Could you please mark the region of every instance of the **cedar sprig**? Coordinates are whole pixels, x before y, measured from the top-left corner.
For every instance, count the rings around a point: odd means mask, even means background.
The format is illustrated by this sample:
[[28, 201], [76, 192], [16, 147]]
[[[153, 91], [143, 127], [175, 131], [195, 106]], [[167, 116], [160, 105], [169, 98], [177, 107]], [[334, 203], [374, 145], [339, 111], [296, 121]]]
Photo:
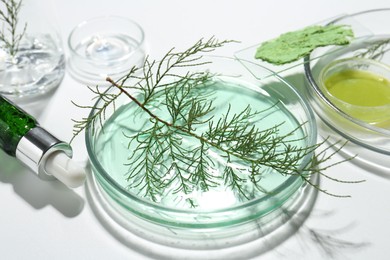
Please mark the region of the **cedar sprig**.
[[0, 31], [0, 41], [2, 44], [4, 49], [8, 50], [9, 53], [13, 58], [19, 49], [19, 45], [26, 32], [27, 28], [27, 23], [25, 23], [23, 28], [19, 34], [17, 30], [19, 19], [19, 13], [22, 6], [22, 1], [12, 0], [1, 0], [2, 6], [0, 9], [0, 21], [2, 21], [2, 27]]
[[[311, 174], [319, 174], [338, 182], [344, 181], [329, 177], [323, 171], [341, 162], [323, 166], [339, 151], [330, 152], [332, 145], [327, 145], [326, 141], [310, 146], [299, 146], [293, 136], [302, 126], [301, 125], [287, 133], [281, 133], [280, 128], [285, 122], [280, 122], [266, 129], [259, 129], [253, 122], [271, 115], [279, 107], [277, 103], [262, 111], [254, 111], [250, 105], [238, 113], [233, 113], [232, 104], [228, 104], [224, 113], [217, 119], [215, 114], [213, 84], [219, 83], [219, 76], [199, 68], [210, 62], [203, 60], [202, 54], [222, 46], [230, 41], [220, 42], [213, 38], [205, 41], [202, 39], [183, 52], [174, 52], [173, 48], [159, 61], [150, 61], [148, 57], [142, 67], [133, 67], [125, 77], [116, 81], [106, 78], [111, 85], [104, 93], [99, 87], [89, 89], [103, 102], [101, 106], [80, 106], [94, 111], [89, 117], [75, 121], [75, 136], [88, 127], [94, 128], [97, 123], [103, 130], [107, 107], [114, 105], [119, 96], [128, 97], [139, 110], [133, 115], [139, 119], [147, 117], [146, 122], [140, 130], [130, 134], [123, 132], [128, 141], [129, 155], [127, 162], [128, 171], [124, 173], [129, 184], [128, 189], [139, 190], [139, 195], [156, 202], [167, 193], [187, 195], [185, 199], [192, 207], [196, 207], [197, 201], [190, 194], [204, 192], [220, 185], [228, 186], [243, 200], [249, 200], [255, 197], [253, 188], [262, 192], [269, 193], [261, 184], [264, 175], [271, 171], [287, 176], [298, 176], [310, 185], [327, 194], [338, 197], [347, 197], [326, 191], [311, 181]], [[218, 154], [220, 158], [216, 161], [212, 154]], [[194, 145], [189, 146], [185, 144], [189, 139]], [[161, 116], [165, 111], [167, 115]]]

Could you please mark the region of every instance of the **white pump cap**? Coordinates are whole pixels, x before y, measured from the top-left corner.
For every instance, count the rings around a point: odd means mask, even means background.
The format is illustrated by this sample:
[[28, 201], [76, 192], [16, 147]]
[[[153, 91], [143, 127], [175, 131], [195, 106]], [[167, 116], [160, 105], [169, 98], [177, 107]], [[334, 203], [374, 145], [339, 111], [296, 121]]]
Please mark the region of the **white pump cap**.
[[47, 173], [52, 175], [67, 186], [73, 188], [80, 186], [84, 183], [85, 179], [85, 169], [80, 165], [70, 158], [62, 151], [55, 151], [46, 158], [45, 169]]
[[69, 187], [74, 188], [83, 184], [86, 176], [85, 169], [71, 159], [72, 155], [72, 150], [69, 145], [59, 140], [44, 129], [38, 126], [25, 133], [27, 134], [22, 137], [17, 146], [16, 153], [16, 157], [22, 162], [36, 173], [41, 179], [57, 179]]

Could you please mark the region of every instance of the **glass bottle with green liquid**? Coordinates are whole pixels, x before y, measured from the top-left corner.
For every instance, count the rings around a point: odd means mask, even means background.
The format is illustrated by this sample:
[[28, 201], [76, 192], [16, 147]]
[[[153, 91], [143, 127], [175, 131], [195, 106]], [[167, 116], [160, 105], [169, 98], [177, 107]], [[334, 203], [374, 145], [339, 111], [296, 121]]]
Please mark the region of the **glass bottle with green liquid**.
[[57, 179], [69, 187], [73, 188], [82, 185], [85, 179], [85, 170], [79, 165], [71, 159], [72, 155], [72, 150], [69, 144], [59, 140], [39, 125], [36, 120], [5, 97], [0, 96], [0, 148], [9, 155], [15, 157], [34, 172], [41, 178], [46, 180], [53, 179]]

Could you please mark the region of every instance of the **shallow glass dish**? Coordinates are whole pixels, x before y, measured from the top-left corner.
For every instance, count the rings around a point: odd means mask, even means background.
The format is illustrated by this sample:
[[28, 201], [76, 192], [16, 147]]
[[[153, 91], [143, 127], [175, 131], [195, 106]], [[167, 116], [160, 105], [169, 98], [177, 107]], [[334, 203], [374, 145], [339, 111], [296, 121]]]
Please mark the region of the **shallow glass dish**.
[[316, 113], [322, 120], [328, 126], [340, 135], [362, 147], [366, 147], [377, 155], [369, 155], [373, 158], [381, 158], [379, 164], [388, 164], [387, 156], [390, 155], [390, 125], [387, 111], [389, 107], [387, 104], [379, 108], [384, 117], [380, 118], [380, 122], [376, 122], [372, 116], [378, 115], [378, 113], [371, 113], [368, 108], [366, 114], [369, 118], [362, 117], [353, 112], [344, 110], [341, 104], [329, 95], [322, 86], [322, 77], [331, 66], [343, 65], [345, 67], [357, 68], [370, 71], [374, 73], [382, 76], [389, 80], [388, 67], [390, 63], [390, 35], [387, 25], [390, 21], [390, 9], [382, 9], [378, 10], [373, 10], [345, 16], [332, 22], [339, 24], [343, 24], [345, 19], [353, 19], [358, 22], [371, 32], [369, 35], [356, 38], [352, 43], [346, 46], [332, 48], [330, 52], [324, 54], [322, 49], [318, 49], [313, 52], [314, 57], [322, 56], [317, 60], [311, 60], [310, 56], [306, 57], [304, 64], [305, 74], [308, 85], [308, 91], [310, 102]]
[[390, 66], [374, 60], [365, 58], [348, 58], [334, 61], [330, 63], [322, 69], [318, 78], [318, 84], [323, 94], [336, 106], [345, 113], [352, 117], [370, 124], [385, 128], [390, 125]]
[[[89, 128], [86, 133], [86, 143], [93, 174], [99, 186], [115, 205], [117, 209], [125, 215], [129, 213], [162, 226], [198, 230], [211, 229], [239, 225], [260, 218], [274, 211], [296, 196], [305, 183], [299, 175], [283, 175], [265, 166], [261, 179], [261, 189], [256, 189], [248, 179], [245, 185], [248, 197], [243, 198], [223, 180], [206, 190], [196, 189], [188, 193], [174, 189], [166, 189], [163, 193], [153, 199], [145, 194], [140, 185], [133, 185], [125, 179], [132, 165], [126, 165], [134, 145], [124, 138], [141, 130], [150, 124], [149, 118], [137, 110], [134, 102], [122, 95], [114, 108], [107, 108], [104, 120], [93, 128]], [[263, 130], [279, 125], [275, 136], [288, 135], [289, 144], [299, 147], [310, 147], [316, 143], [317, 131], [313, 113], [307, 102], [287, 83], [282, 78], [274, 76], [260, 82], [251, 72], [256, 71], [257, 74], [270, 73], [265, 68], [252, 64], [232, 59], [212, 57], [212, 63], [206, 65], [208, 70], [215, 73], [205, 91], [209, 91], [208, 96], [215, 104], [213, 123], [226, 113], [227, 109], [237, 114], [250, 104], [252, 111], [260, 112], [252, 120], [253, 126]], [[211, 153], [214, 159], [212, 174], [221, 177], [224, 157], [216, 153]], [[299, 168], [303, 168], [312, 158], [313, 154], [309, 153], [299, 161]], [[151, 110], [164, 116], [164, 111], [159, 103]], [[193, 139], [186, 137], [181, 142], [191, 147]], [[98, 99], [96, 106], [101, 106], [103, 101]], [[249, 165], [236, 165], [242, 169]], [[245, 68], [255, 66], [250, 71]], [[90, 116], [97, 112], [92, 110]]]
[[134, 21], [124, 17], [114, 16], [103, 16], [84, 21], [77, 25], [71, 32], [68, 38], [68, 45], [70, 53], [68, 62], [70, 75], [75, 79], [83, 83], [91, 85], [106, 84], [105, 79], [108, 75], [115, 80], [121, 77], [134, 66], [141, 66], [145, 57], [145, 35], [141, 26]]

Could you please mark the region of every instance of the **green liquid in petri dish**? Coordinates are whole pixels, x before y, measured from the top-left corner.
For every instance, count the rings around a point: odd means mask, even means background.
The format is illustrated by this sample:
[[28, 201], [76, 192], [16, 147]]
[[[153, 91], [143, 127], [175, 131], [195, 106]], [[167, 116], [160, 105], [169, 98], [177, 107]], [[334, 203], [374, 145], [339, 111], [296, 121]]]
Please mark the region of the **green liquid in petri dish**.
[[359, 70], [344, 70], [335, 73], [326, 78], [324, 83], [328, 91], [332, 96], [333, 98], [337, 98], [336, 105], [345, 112], [357, 118], [370, 123], [376, 123], [385, 120], [389, 120], [389, 107], [382, 107], [385, 106], [390, 106], [390, 84], [389, 80], [379, 75], [370, 72]]
[[[144, 185], [139, 185], [130, 189], [131, 181], [126, 180], [127, 173], [132, 166], [126, 164], [131, 152], [138, 144], [134, 142], [129, 146], [128, 140], [125, 136], [130, 136], [145, 127], [150, 127], [150, 119], [136, 108], [135, 104], [132, 102], [117, 109], [111, 117], [105, 122], [104, 129], [96, 138], [95, 149], [99, 161], [105, 170], [115, 182], [130, 193], [152, 202], [149, 197], [143, 197], [143, 192], [139, 189]], [[217, 121], [226, 111], [230, 103], [231, 107], [231, 114], [242, 112], [249, 104], [253, 111], [265, 111], [253, 120], [253, 124], [261, 129], [266, 129], [282, 123], [278, 134], [282, 135], [293, 132], [288, 138], [290, 140], [289, 144], [304, 147], [306, 143], [305, 134], [296, 119], [284, 105], [268, 95], [243, 87], [237, 87], [240, 83], [221, 82], [213, 85], [213, 92], [210, 96], [215, 107], [213, 120]], [[172, 189], [167, 188], [158, 199], [157, 203], [162, 206], [180, 209], [186, 209], [190, 208], [186, 198], [194, 199], [198, 210], [205, 210], [227, 208], [238, 205], [246, 200], [239, 196], [236, 191], [226, 185], [222, 178], [219, 184], [205, 191], [195, 189], [191, 193], [187, 194], [182, 191], [176, 192]], [[284, 183], [290, 176], [283, 175], [271, 169], [264, 168], [264, 174], [260, 183], [265, 190], [272, 191]], [[241, 178], [248, 178], [245, 187], [248, 193], [248, 197], [257, 198], [267, 195], [250, 182], [249, 175]], [[210, 174], [223, 176], [223, 159], [217, 152], [213, 155], [216, 164], [210, 170]], [[156, 105], [153, 111], [163, 118], [169, 112], [163, 110], [161, 105]], [[183, 145], [193, 147], [196, 141], [189, 136], [182, 140]], [[240, 165], [239, 167], [249, 169], [249, 165]], [[206, 130], [201, 128], [196, 130], [200, 132]]]

